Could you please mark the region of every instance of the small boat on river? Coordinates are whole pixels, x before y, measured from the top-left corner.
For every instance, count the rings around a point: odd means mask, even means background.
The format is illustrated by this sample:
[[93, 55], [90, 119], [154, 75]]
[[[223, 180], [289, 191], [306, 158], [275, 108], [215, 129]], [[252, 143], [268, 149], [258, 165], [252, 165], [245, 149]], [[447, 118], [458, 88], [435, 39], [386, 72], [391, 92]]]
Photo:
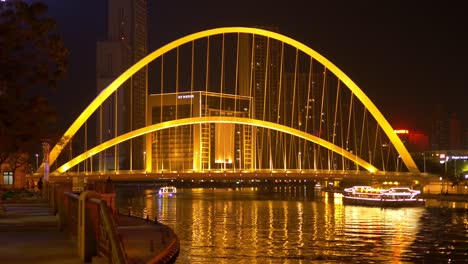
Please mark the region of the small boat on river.
[[345, 188], [343, 194], [343, 204], [356, 205], [376, 206], [385, 207], [402, 207], [419, 206], [423, 206], [425, 203], [424, 199], [419, 198], [420, 191], [411, 189], [407, 187], [395, 187], [387, 189], [374, 188], [370, 186], [356, 186], [349, 188]]
[[161, 186], [158, 192], [159, 197], [160, 196], [172, 196], [176, 194], [177, 192], [177, 188], [173, 186]]

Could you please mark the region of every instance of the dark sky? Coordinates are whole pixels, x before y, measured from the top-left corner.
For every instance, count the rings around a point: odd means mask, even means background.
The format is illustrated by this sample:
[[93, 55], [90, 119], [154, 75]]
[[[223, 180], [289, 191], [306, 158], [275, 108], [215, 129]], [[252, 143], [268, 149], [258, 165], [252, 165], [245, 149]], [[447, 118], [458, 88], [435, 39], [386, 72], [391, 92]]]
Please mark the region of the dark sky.
[[[278, 26], [281, 33], [307, 45], [323, 55], [349, 76], [373, 101], [394, 127], [406, 126], [412, 128], [428, 130], [436, 104], [442, 104], [444, 113], [456, 113], [468, 124], [468, 111], [465, 106], [468, 96], [468, 18], [462, 1], [421, 1], [417, 0], [391, 1], [316, 1], [312, 0], [286, 1], [239, 0], [235, 1], [193, 0], [171, 1], [149, 0], [149, 52], [153, 51], [159, 47], [185, 35], [207, 29], [224, 26], [253, 26], [257, 25]], [[70, 63], [68, 76], [62, 83], [61, 89], [54, 98], [63, 117], [64, 127], [68, 127], [71, 123], [95, 96], [95, 51], [96, 41], [104, 39], [106, 30], [106, 0], [87, 1], [79, 0], [44, 0], [49, 6], [50, 15], [56, 19], [70, 53]], [[77, 90], [80, 96], [69, 96]]]

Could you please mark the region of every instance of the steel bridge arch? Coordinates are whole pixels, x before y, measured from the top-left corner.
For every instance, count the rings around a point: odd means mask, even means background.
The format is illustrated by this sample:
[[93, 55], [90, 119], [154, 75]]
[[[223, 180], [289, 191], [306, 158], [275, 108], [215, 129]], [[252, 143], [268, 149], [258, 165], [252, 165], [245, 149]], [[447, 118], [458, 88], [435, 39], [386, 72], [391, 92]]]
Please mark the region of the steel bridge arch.
[[[231, 33], [243, 33], [259, 35], [280, 41], [294, 47], [315, 59], [327, 68], [345, 84], [361, 102], [376, 120], [387, 136], [401, 157], [402, 160], [410, 172], [415, 173], [420, 173], [420, 172], [408, 151], [389, 123], [378, 109], [359, 87], [343, 72], [336, 66], [316, 51], [301, 43], [293, 39], [278, 33], [256, 28], [242, 27], [223, 27], [198, 32], [178, 39], [162, 47], [151, 53], [128, 69], [104, 89], [78, 117], [64, 134], [59, 142], [51, 151], [49, 157], [49, 163], [53, 164], [65, 146], [78, 130], [103, 102], [126, 81], [137, 72], [151, 62], [167, 52], [182, 45], [198, 39], [215, 35]], [[42, 163], [41, 168], [44, 168]]]
[[237, 117], [232, 117], [207, 116], [203, 117], [196, 117], [173, 120], [160, 123], [138, 129], [119, 136], [101, 144], [85, 152], [59, 167], [53, 174], [59, 174], [65, 172], [74, 166], [98, 153], [103, 151], [108, 148], [133, 138], [157, 131], [170, 128], [186, 125], [213, 123], [228, 123], [233, 124], [249, 125], [271, 129], [289, 134], [312, 142], [320, 145], [354, 162], [372, 173], [376, 172], [379, 170], [369, 163], [348, 151], [323, 139], [299, 130], [275, 123], [256, 119]]

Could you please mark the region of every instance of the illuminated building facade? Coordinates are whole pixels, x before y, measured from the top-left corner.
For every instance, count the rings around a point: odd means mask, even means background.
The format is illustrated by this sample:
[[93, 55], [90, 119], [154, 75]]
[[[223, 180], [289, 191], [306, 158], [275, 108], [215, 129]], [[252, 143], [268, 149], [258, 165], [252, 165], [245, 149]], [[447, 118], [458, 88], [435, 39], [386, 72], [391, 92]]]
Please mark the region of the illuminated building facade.
[[401, 129], [397, 129], [399, 130], [395, 130], [395, 132], [400, 138], [410, 152], [421, 152], [428, 151], [429, 149], [429, 137], [421, 131], [413, 130]]
[[[252, 136], [252, 130], [250, 126], [226, 123], [208, 124], [195, 124], [165, 129], [148, 134], [146, 139], [147, 144], [146, 159], [150, 164], [145, 165], [148, 171], [194, 171], [227, 170], [249, 170], [253, 169], [252, 155], [253, 151]], [[252, 98], [245, 96], [239, 96], [200, 91], [188, 92], [156, 94], [148, 96], [148, 125], [174, 120], [193, 117], [214, 116], [248, 117]]]
[[[97, 42], [97, 57], [96, 61], [97, 81], [97, 90], [98, 94], [129, 67], [147, 55], [147, 0], [113, 0], [108, 2], [108, 23], [107, 40]], [[147, 68], [143, 68], [131, 77], [115, 95], [102, 104], [96, 128], [97, 140], [103, 142], [129, 131], [143, 127], [145, 123], [147, 84]], [[142, 138], [138, 138], [122, 144], [99, 155], [99, 170], [140, 169], [144, 167], [141, 157], [144, 147]]]
[[429, 150], [429, 138], [427, 135], [420, 131], [411, 131], [410, 135], [409, 136], [409, 140], [411, 148], [410, 151], [425, 151]]

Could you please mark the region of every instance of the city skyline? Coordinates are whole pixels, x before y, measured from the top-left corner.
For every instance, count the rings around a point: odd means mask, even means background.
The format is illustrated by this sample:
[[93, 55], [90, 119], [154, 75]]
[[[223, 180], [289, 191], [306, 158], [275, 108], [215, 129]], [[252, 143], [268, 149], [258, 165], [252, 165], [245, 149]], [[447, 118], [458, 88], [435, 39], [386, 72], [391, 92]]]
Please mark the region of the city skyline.
[[3, 235], [2, 260], [6, 262], [95, 262], [126, 263], [139, 262], [222, 263], [409, 262], [468, 262], [468, 210], [468, 112], [465, 108], [467, 82], [468, 39], [464, 38], [468, 19], [461, 4], [398, 0], [381, 2], [361, 1], [238, 1], [79, 0], [2, 0], [2, 61], [0, 143], [0, 212]]
[[[358, 84], [382, 112], [392, 125], [420, 129], [428, 132], [430, 117], [434, 105], [439, 103], [446, 107], [447, 114], [456, 112], [464, 124], [467, 115], [462, 106], [463, 94], [467, 81], [463, 74], [467, 68], [461, 64], [467, 57], [467, 52], [462, 49], [466, 42], [461, 36], [464, 18], [456, 14], [462, 10], [453, 5], [431, 6], [427, 4], [419, 7], [415, 4], [409, 5], [392, 1], [391, 5], [374, 8], [364, 2], [348, 6], [318, 3], [299, 3], [295, 6], [277, 8], [259, 3], [251, 4], [241, 1], [235, 6], [229, 4], [224, 8], [209, 1], [198, 3], [182, 3], [178, 8], [174, 4], [149, 1], [149, 52], [171, 41], [188, 34], [214, 27], [229, 26], [277, 26], [280, 33], [296, 39], [322, 54], [336, 65]], [[72, 120], [94, 97], [92, 86], [95, 82], [95, 74], [85, 68], [94, 66], [95, 42], [105, 37], [105, 18], [102, 14], [106, 6], [106, 1], [98, 1], [92, 9], [86, 9], [87, 20], [79, 19], [86, 14], [78, 12], [70, 15], [71, 10], [85, 10], [86, 6], [76, 1], [67, 1], [67, 4], [51, 0], [46, 2], [50, 7], [50, 13], [57, 20], [59, 31], [63, 32], [65, 43], [71, 52], [69, 74], [63, 82], [62, 90], [57, 93], [56, 98], [61, 98], [70, 89], [79, 89], [85, 96], [76, 105], [58, 106], [66, 121]], [[93, 24], [93, 31], [85, 25]], [[75, 22], [81, 21], [81, 25]]]

